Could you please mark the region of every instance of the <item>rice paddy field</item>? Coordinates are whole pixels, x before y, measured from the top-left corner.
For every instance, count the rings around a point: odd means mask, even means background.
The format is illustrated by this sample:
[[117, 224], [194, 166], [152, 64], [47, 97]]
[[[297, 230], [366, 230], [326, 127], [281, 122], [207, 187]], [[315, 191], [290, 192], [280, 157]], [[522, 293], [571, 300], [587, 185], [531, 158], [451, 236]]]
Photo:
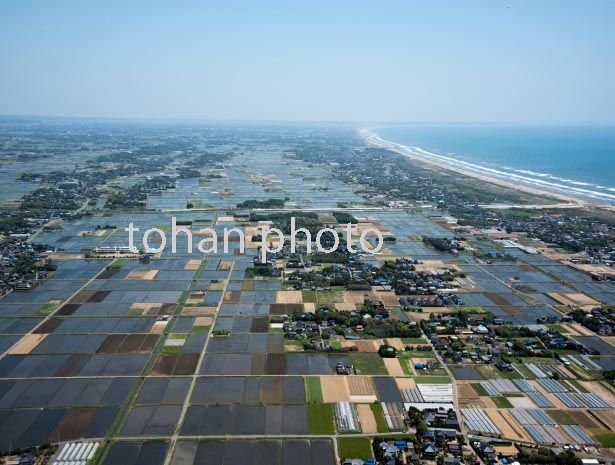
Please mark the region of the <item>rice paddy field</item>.
[[[223, 228], [255, 229], [235, 209], [241, 201], [266, 198], [286, 198], [289, 205], [329, 215], [340, 204], [356, 207], [352, 214], [397, 238], [384, 251], [386, 259], [404, 256], [427, 262], [454, 262], [472, 281], [474, 288], [462, 290], [465, 303], [518, 325], [534, 324], [538, 316], [558, 315], [555, 305], [581, 291], [588, 298], [615, 303], [615, 291], [544, 257], [522, 257], [527, 264], [510, 260], [491, 265], [469, 265], [426, 246], [418, 237], [454, 237], [451, 231], [421, 212], [375, 209], [350, 186], [334, 178], [326, 166], [310, 166], [285, 155], [290, 148], [283, 144], [255, 144], [235, 139], [231, 145], [219, 144], [217, 151], [233, 150], [235, 155], [218, 176], [179, 180], [176, 189], [148, 196], [145, 208], [137, 213], [100, 212], [62, 223], [62, 230], [41, 232], [34, 242], [55, 247], [53, 258], [58, 270], [30, 292], [13, 292], [0, 298], [0, 450], [83, 439], [107, 441], [98, 463], [106, 465], [213, 464], [333, 465], [339, 458], [372, 456], [369, 438], [339, 434], [340, 419], [333, 405], [348, 402], [359, 433], [386, 435], [403, 427], [406, 405], [401, 390], [452, 384], [448, 366], [432, 374], [414, 371], [412, 357], [384, 360], [376, 353], [382, 340], [344, 341], [358, 350], [344, 353], [306, 352], [286, 344], [281, 331], [272, 329], [271, 322], [293, 312], [312, 311], [322, 304], [350, 312], [362, 303], [367, 291], [397, 313], [398, 299], [391, 291], [288, 290], [280, 278], [254, 276], [250, 271], [258, 252], [254, 243], [242, 254], [232, 240], [229, 253], [188, 254], [186, 235], [178, 235], [176, 254], [169, 249], [148, 259], [87, 254], [95, 248], [127, 246], [128, 235], [123, 228], [131, 221], [139, 230], [134, 241], [140, 244], [144, 230], [155, 227], [170, 233], [171, 215], [186, 223], [196, 239], [202, 226], [213, 227], [222, 236]], [[499, 429], [505, 438], [527, 441], [539, 433], [534, 423], [520, 424], [525, 410], [537, 408], [536, 398], [543, 398], [551, 404], [550, 419], [580, 429], [598, 442], [611, 443], [612, 411], [587, 404], [597, 399], [577, 395], [581, 408], [567, 408], [558, 397], [535, 381], [536, 375], [522, 363], [512, 377], [531, 381], [530, 388], [510, 392], [490, 392], [480, 383], [505, 377], [487, 366], [450, 365], [459, 398], [475, 428]], [[615, 363], [615, 349], [599, 337], [578, 335], [581, 341], [600, 350], [604, 364]], [[515, 277], [535, 290], [524, 298], [501, 283]], [[599, 390], [591, 384], [584, 387], [614, 405], [615, 395], [605, 387]], [[425, 338], [389, 341], [403, 351], [406, 344], [428, 344]], [[338, 363], [354, 368], [351, 377], [334, 374]], [[561, 433], [563, 440], [573, 440], [577, 429]], [[187, 212], [187, 202], [209, 207]], [[92, 235], [100, 223], [116, 226]], [[12, 180], [15, 189], [29, 189], [28, 185]], [[364, 261], [374, 264], [383, 258], [366, 257]], [[436, 360], [430, 351], [422, 359]]]

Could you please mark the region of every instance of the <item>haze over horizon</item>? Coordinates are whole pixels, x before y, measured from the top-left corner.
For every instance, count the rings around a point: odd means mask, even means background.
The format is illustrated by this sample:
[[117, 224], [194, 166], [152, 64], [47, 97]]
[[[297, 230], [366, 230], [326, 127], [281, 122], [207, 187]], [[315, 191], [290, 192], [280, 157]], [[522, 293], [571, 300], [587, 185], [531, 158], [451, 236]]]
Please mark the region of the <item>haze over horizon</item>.
[[447, 122], [586, 123], [611, 124], [615, 122], [615, 63], [613, 59], [615, 1], [596, 0], [589, 9], [584, 1], [523, 1], [519, 0], [427, 3], [394, 1], [382, 5], [369, 2], [310, 2], [304, 5], [270, 2], [254, 4], [247, 2], [213, 5], [184, 1], [167, 5], [160, 2], [46, 2], [39, 1], [0, 3], [0, 61], [0, 114], [118, 118], [205, 119], [209, 120]]

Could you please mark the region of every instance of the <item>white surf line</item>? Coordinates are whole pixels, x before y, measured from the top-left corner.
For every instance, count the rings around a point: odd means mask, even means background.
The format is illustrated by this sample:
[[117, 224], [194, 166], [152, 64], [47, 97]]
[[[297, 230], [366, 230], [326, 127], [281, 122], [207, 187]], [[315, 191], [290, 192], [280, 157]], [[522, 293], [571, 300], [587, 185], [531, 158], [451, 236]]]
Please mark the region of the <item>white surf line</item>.
[[[582, 197], [610, 203], [615, 203], [615, 195], [588, 189], [558, 183], [507, 172], [496, 169], [433, 153], [425, 150], [419, 147], [412, 147], [385, 140], [376, 134], [363, 128], [359, 133], [366, 141], [385, 146], [399, 151], [405, 154], [423, 159], [427, 161], [431, 161], [455, 168], [463, 169], [470, 172], [480, 175], [500, 179], [509, 182], [520, 182], [530, 186], [552, 191], [565, 193]], [[571, 184], [587, 186], [592, 184], [569, 180]], [[541, 177], [557, 180], [558, 178], [551, 175], [543, 175], [539, 173]], [[518, 172], [532, 173], [526, 170], [514, 170]]]

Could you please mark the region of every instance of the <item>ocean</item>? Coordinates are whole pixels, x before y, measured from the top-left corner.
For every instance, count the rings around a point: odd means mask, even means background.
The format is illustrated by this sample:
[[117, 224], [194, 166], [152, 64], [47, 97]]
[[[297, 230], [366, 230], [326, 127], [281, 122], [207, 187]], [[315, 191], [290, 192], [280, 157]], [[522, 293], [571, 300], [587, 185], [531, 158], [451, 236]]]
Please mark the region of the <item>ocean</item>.
[[369, 131], [411, 153], [480, 173], [526, 184], [615, 204], [615, 126], [515, 126], [493, 125], [426, 125], [419, 125], [369, 128]]

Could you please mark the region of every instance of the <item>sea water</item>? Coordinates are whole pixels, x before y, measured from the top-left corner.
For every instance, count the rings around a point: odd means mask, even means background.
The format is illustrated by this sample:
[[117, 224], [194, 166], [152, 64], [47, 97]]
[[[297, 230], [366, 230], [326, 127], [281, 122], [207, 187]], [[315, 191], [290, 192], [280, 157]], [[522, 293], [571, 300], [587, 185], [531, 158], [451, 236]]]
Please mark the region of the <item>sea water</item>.
[[490, 124], [480, 125], [418, 125], [377, 127], [368, 129], [382, 139], [407, 147], [411, 153], [483, 174], [552, 190], [615, 203], [615, 126], [519, 126]]

